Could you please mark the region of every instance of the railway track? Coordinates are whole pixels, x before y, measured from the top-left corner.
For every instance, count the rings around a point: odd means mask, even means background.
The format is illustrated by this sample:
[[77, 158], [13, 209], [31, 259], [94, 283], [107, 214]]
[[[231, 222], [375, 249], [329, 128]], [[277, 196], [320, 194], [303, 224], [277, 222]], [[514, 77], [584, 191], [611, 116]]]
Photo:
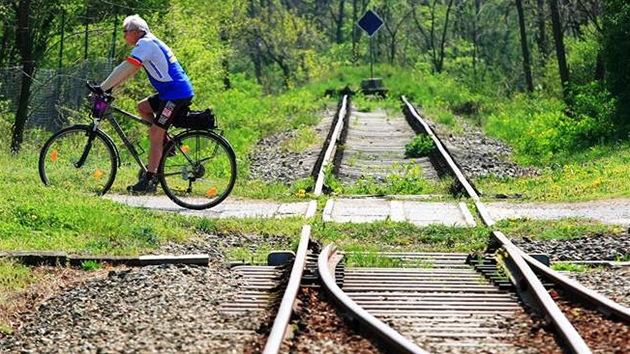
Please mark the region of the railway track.
[[[304, 333], [335, 332], [337, 340], [329, 347], [317, 352], [354, 353], [408, 352], [413, 353], [513, 353], [545, 352], [552, 353], [628, 352], [630, 310], [582, 286], [547, 267], [515, 246], [499, 231], [492, 232], [487, 250], [483, 254], [391, 253], [378, 256], [397, 260], [398, 268], [367, 268], [344, 264], [345, 253], [332, 244], [321, 246], [312, 240], [310, 225], [304, 225], [297, 253], [281, 253], [267, 266], [237, 265], [228, 271], [239, 276], [243, 283], [238, 294], [220, 303], [218, 310], [222, 315], [243, 317], [267, 316], [267, 323], [255, 331], [248, 327], [241, 330], [214, 330], [229, 336], [238, 333], [249, 338], [257, 336], [257, 341], [249, 346], [249, 352], [284, 353], [310, 352]], [[454, 180], [453, 191], [468, 198], [466, 203], [475, 205], [476, 218], [489, 227], [494, 225], [476, 191], [436, 136], [403, 96], [404, 114], [389, 116], [382, 111], [372, 115], [356, 112], [344, 96], [322, 152], [314, 164], [315, 196], [325, 193], [324, 170], [332, 165], [345, 184], [361, 178], [381, 179], [392, 171], [387, 166], [406, 163], [418, 163], [427, 179], [435, 180], [447, 172]], [[405, 160], [401, 158], [405, 142], [417, 133], [426, 134], [434, 140], [437, 153], [425, 159]], [[522, 341], [523, 334], [541, 329], [548, 326], [555, 335], [536, 343]], [[590, 341], [586, 329], [605, 331], [611, 344], [603, 350]], [[316, 202], [312, 201], [305, 215], [308, 221], [316, 215]], [[534, 317], [538, 318], [517, 326], [515, 322]], [[576, 314], [590, 321], [580, 324]], [[308, 321], [323, 317], [328, 320]]]
[[[491, 242], [483, 255], [450, 254], [389, 254], [384, 256], [404, 261], [402, 268], [372, 268], [350, 267], [339, 269], [344, 254], [333, 245], [327, 245], [318, 257], [318, 273], [323, 289], [362, 332], [377, 340], [379, 346], [386, 352], [407, 353], [447, 352], [458, 353], [523, 353], [523, 342], [516, 337], [519, 333], [506, 330], [506, 323], [520, 312], [521, 316], [539, 316], [552, 326], [555, 334], [552, 344], [555, 348], [543, 347], [532, 350], [555, 352], [592, 353], [589, 345], [565, 315], [583, 305], [600, 310], [602, 317], [611, 316], [628, 325], [630, 321], [630, 310], [585, 288], [554, 271], [516, 247], [500, 232], [496, 231], [491, 234]], [[335, 159], [337, 175], [349, 183], [365, 177], [378, 179], [391, 172], [386, 166], [401, 162], [400, 149], [412, 135], [403, 131], [403, 125], [392, 123], [391, 119], [353, 113], [345, 97], [340, 106], [338, 121], [329, 137], [329, 144], [318, 167], [322, 170]], [[473, 185], [465, 177], [439, 140], [407, 100], [403, 97], [407, 114], [415, 119], [415, 128], [433, 139], [439, 155], [419, 162], [430, 178], [435, 178], [446, 169], [454, 178], [457, 192], [466, 195], [475, 206], [483, 223], [490, 227], [494, 225]], [[280, 320], [275, 336], [270, 337], [263, 353], [279, 353], [282, 345], [277, 333], [286, 333], [288, 323]], [[566, 295], [561, 306], [557, 304], [558, 297], [552, 297], [547, 289], [563, 289]], [[282, 307], [289, 308], [296, 302], [296, 296], [285, 296]], [[324, 190], [320, 172], [314, 194], [319, 195]], [[365, 120], [352, 128], [352, 114]], [[533, 326], [540, 326], [540, 321], [532, 321]], [[494, 269], [488, 273], [487, 262]], [[549, 340], [538, 345], [551, 345]], [[345, 144], [341, 150], [335, 143]], [[566, 305], [571, 302], [582, 305]]]

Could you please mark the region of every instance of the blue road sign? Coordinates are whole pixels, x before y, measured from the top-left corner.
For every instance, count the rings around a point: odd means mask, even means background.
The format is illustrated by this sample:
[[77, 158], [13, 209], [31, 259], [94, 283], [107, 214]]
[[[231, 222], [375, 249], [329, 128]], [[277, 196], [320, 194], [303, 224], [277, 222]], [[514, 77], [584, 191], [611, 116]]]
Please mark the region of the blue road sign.
[[357, 25], [367, 33], [370, 38], [383, 26], [384, 22], [374, 11], [369, 10], [360, 18]]

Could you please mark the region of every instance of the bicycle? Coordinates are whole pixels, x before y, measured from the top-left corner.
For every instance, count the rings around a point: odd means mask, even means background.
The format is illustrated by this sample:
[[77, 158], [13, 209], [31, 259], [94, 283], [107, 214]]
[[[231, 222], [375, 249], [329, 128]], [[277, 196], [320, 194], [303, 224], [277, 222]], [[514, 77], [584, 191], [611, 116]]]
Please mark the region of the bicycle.
[[[99, 94], [88, 82], [87, 86], [90, 91], [92, 124], [77, 124], [61, 129], [49, 138], [40, 151], [38, 167], [41, 180], [45, 185], [72, 189], [100, 195], [106, 194], [112, 186], [121, 163], [119, 151], [113, 139], [105, 132], [99, 128], [103, 120], [109, 121], [126, 148], [140, 167], [140, 173], [146, 173], [147, 167], [137, 149], [122, 129], [114, 115], [120, 115], [147, 126], [152, 124], [141, 118], [112, 105], [114, 98], [111, 94]], [[236, 180], [237, 170], [235, 153], [229, 142], [222, 136], [222, 130], [217, 128], [214, 117], [209, 109], [204, 112], [191, 111], [174, 119], [173, 127], [185, 130], [173, 135], [167, 130], [168, 141], [165, 145], [156, 176], [165, 194], [175, 203], [186, 208], [200, 210], [213, 207], [225, 200], [232, 190]], [[201, 119], [190, 118], [193, 115], [201, 116]]]

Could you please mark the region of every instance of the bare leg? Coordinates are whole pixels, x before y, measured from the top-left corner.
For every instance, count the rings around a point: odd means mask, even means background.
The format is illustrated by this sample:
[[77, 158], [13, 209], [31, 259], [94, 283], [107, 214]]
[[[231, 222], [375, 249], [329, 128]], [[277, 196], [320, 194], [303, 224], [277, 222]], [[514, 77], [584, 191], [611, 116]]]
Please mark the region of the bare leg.
[[137, 107], [140, 117], [147, 121], [152, 123], [154, 121], [155, 115], [149, 103], [148, 98], [146, 98], [138, 102]]
[[148, 164], [147, 168], [148, 172], [156, 173], [159, 162], [163, 152], [163, 147], [166, 130], [156, 125], [152, 125], [150, 129], [149, 135], [151, 146], [148, 159]]
[[[165, 134], [165, 130], [155, 125], [152, 125], [149, 132], [150, 144], [150, 149], [148, 157], [148, 164], [147, 168], [148, 172], [156, 173], [160, 158], [162, 154]], [[145, 120], [153, 123], [155, 116], [147, 97], [139, 102], [137, 106], [140, 116]]]

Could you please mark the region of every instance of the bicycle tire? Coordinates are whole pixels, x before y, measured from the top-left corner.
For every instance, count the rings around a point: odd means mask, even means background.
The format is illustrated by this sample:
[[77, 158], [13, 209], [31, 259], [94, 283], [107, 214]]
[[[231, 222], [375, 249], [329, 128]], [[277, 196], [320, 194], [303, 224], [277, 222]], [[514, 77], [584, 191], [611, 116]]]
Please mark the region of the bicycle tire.
[[45, 185], [54, 187], [99, 195], [104, 195], [111, 187], [117, 174], [118, 160], [117, 151], [110, 138], [104, 133], [98, 130], [94, 133], [92, 142], [82, 165], [77, 167], [77, 163], [84, 153], [88, 143], [92, 128], [88, 125], [75, 125], [60, 130], [48, 139], [41, 149], [38, 164], [40, 178]]
[[177, 135], [165, 146], [158, 170], [159, 179], [164, 193], [175, 203], [185, 208], [199, 210], [206, 209], [216, 206], [228, 197], [236, 182], [237, 169], [235, 152], [227, 140], [221, 136], [209, 130], [189, 130]]

